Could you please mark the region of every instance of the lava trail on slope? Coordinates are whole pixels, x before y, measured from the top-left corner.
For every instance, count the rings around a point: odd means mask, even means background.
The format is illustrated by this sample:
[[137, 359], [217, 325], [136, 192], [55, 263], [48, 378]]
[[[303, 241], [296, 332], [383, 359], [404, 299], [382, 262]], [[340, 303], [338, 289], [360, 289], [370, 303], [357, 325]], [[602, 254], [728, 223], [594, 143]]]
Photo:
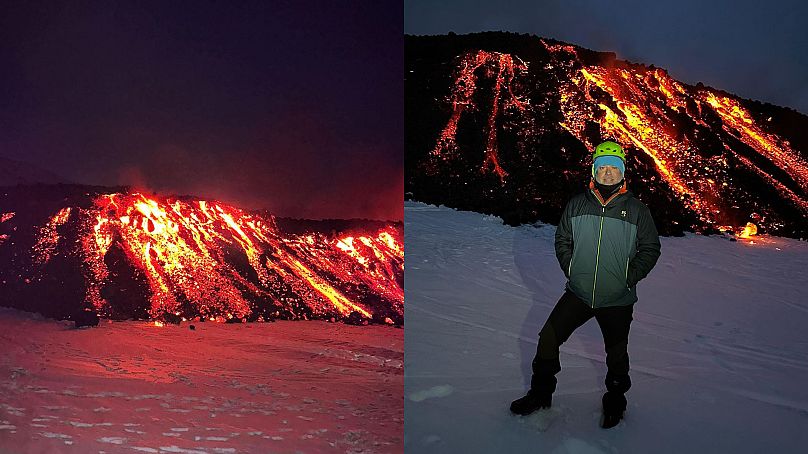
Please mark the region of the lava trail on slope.
[[228, 322], [274, 320], [334, 319], [357, 323], [373, 322], [403, 325], [403, 226], [399, 223], [371, 222], [338, 231], [326, 228], [293, 233], [281, 230], [274, 216], [242, 210], [216, 201], [142, 194], [127, 189], [64, 185], [9, 186], [0, 190], [0, 304], [59, 318], [72, 318], [84, 310], [112, 319], [152, 319], [162, 322], [193, 320]]

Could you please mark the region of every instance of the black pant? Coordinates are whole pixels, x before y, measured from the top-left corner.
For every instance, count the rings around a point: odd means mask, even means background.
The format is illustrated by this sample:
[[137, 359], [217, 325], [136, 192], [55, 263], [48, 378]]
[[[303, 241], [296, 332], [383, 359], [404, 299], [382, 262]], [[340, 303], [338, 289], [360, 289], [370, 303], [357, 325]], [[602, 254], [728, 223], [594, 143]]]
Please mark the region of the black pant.
[[629, 360], [627, 348], [629, 330], [633, 312], [633, 305], [601, 308], [594, 309], [568, 290], [556, 304], [540, 333], [537, 353], [532, 364], [533, 374], [531, 382], [531, 391], [551, 395], [556, 389], [557, 380], [555, 376], [561, 369], [559, 358], [559, 348], [575, 330], [594, 316], [599, 324], [604, 339], [608, 372], [606, 376], [606, 387], [608, 391], [623, 394], [631, 387], [629, 375]]

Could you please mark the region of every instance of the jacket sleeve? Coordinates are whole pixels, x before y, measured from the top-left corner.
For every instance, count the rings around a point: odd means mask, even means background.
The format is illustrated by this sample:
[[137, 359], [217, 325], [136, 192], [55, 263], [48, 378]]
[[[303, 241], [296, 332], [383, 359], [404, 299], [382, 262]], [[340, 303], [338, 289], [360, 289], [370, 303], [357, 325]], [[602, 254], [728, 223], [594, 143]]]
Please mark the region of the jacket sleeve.
[[566, 277], [569, 278], [569, 267], [572, 259], [573, 245], [573, 237], [571, 225], [571, 209], [569, 201], [563, 212], [556, 231], [555, 238], [555, 250], [558, 261]]
[[637, 239], [637, 252], [634, 258], [629, 262], [627, 273], [627, 285], [629, 288], [633, 287], [641, 280], [646, 277], [655, 265], [661, 253], [661, 247], [657, 230], [649, 210], [645, 207], [638, 220]]

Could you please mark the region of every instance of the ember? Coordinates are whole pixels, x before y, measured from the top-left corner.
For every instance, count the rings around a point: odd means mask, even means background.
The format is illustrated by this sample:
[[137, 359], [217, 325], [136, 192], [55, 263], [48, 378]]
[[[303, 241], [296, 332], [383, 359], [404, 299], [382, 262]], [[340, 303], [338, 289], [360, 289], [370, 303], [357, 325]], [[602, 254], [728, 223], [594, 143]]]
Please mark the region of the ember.
[[750, 222], [751, 223], [748, 223], [738, 235], [739, 238], [748, 238], [752, 236], [757, 235], [757, 229], [756, 225]]

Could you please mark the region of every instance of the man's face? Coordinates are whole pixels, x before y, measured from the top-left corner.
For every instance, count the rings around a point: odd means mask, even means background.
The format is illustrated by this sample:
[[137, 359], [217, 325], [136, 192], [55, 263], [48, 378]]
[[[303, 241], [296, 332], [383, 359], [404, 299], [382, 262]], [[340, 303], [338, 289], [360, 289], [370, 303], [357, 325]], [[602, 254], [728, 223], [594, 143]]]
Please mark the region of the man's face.
[[622, 178], [621, 172], [617, 167], [608, 165], [604, 165], [597, 168], [596, 173], [596, 181], [601, 184], [610, 185], [618, 183]]

